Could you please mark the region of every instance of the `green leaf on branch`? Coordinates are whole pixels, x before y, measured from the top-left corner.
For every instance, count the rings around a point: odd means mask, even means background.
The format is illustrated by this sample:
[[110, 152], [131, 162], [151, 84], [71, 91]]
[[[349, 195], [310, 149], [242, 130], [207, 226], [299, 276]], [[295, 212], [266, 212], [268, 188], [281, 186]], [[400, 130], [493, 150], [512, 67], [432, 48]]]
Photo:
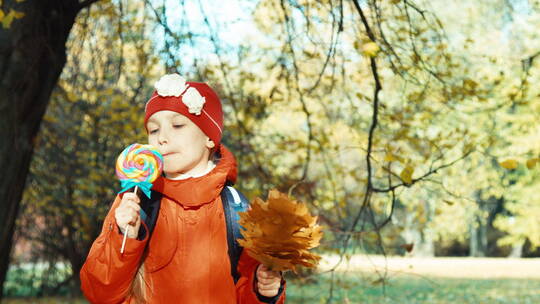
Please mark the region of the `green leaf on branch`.
[[412, 176], [414, 172], [414, 168], [408, 165], [402, 171], [400, 175], [401, 178], [404, 183], [409, 185], [412, 184]]

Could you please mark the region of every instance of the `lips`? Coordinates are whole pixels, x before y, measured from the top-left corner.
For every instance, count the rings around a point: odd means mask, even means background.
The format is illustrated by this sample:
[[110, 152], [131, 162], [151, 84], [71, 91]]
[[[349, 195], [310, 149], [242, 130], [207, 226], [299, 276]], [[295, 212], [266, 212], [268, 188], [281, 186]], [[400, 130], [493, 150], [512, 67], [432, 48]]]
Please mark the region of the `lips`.
[[170, 155], [175, 154], [175, 152], [168, 152], [170, 153], [165, 153], [161, 155], [164, 157]]

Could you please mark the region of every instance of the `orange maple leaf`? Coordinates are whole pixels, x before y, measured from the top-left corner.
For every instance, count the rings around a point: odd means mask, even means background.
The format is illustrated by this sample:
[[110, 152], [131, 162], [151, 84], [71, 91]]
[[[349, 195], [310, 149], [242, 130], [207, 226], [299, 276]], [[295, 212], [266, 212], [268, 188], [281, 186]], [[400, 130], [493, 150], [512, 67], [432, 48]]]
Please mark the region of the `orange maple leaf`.
[[286, 195], [276, 190], [270, 190], [267, 203], [258, 197], [252, 202], [249, 210], [240, 214], [239, 224], [243, 227], [242, 234], [245, 239], [239, 240], [239, 244], [246, 248], [251, 256], [274, 271], [296, 270], [296, 266], [315, 267], [321, 257], [308, 251], [318, 246], [323, 235], [321, 226], [317, 225], [317, 217], [311, 216], [307, 207], [304, 203], [298, 202]]

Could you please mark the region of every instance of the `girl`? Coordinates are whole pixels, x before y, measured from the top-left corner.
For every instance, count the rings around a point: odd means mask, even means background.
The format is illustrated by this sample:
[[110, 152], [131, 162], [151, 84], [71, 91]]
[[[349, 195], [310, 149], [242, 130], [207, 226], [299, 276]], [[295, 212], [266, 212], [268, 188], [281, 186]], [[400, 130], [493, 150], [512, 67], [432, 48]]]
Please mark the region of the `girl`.
[[[94, 243], [80, 274], [82, 289], [88, 300], [95, 303], [285, 303], [285, 283], [280, 273], [271, 271], [253, 259], [243, 250], [239, 260], [237, 270], [240, 276], [236, 284], [232, 278], [228, 252], [226, 224], [220, 194], [225, 184], [235, 182], [237, 171], [235, 157], [220, 142], [222, 134], [223, 118], [221, 103], [216, 93], [205, 83], [186, 82], [178, 73], [162, 76], [155, 86], [156, 90], [146, 105], [144, 121], [149, 143], [158, 149], [164, 158], [164, 174], [155, 181], [152, 190], [161, 193], [161, 206], [151, 238], [147, 226], [140, 216], [140, 199], [133, 193], [125, 193], [118, 195], [105, 219], [101, 233]], [[124, 232], [128, 238], [124, 252], [119, 253]]]

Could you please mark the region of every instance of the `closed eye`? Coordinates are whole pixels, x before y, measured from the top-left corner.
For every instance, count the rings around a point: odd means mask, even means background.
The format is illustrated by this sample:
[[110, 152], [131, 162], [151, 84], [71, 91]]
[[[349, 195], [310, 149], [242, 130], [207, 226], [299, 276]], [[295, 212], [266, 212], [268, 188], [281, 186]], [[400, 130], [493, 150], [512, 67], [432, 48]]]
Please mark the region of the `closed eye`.
[[157, 133], [158, 129], [153, 129], [155, 130], [150, 130], [150, 132], [148, 133], [153, 134]]
[[173, 125], [174, 128], [178, 129], [183, 127], [185, 125], [182, 124], [180, 125]]

